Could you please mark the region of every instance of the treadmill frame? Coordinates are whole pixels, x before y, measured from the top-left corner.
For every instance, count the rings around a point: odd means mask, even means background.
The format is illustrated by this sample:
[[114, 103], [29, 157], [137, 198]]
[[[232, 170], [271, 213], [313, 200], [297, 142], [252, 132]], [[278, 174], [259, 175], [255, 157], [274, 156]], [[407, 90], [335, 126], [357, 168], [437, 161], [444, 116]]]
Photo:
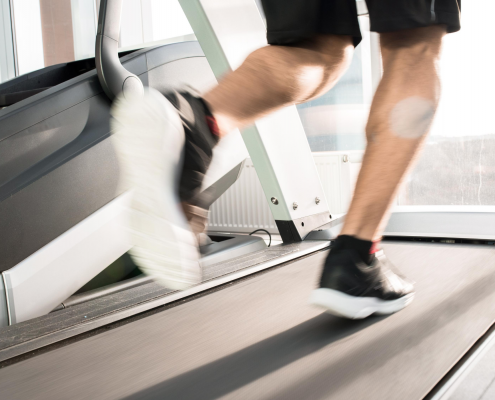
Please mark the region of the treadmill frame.
[[[53, 160], [28, 166], [29, 175], [24, 172], [3, 184], [0, 199], [8, 205], [1, 210], [13, 218], [2, 221], [5, 229], [10, 221], [15, 231], [4, 229], [2, 250], [12, 253], [10, 258], [2, 260], [4, 266], [0, 288], [0, 326], [11, 325], [48, 313], [128, 250], [130, 246], [118, 231], [119, 220], [122, 216], [126, 197], [123, 193], [125, 188], [117, 187], [115, 176], [118, 170], [109, 136], [109, 128], [99, 119], [95, 122], [101, 125], [95, 140], [79, 133], [77, 138], [83, 138], [83, 153], [66, 148], [62, 155]], [[3, 123], [0, 141], [16, 134], [40, 119], [45, 122], [55, 111], [58, 115], [83, 101], [99, 101], [104, 108], [98, 115], [108, 114], [108, 101], [97, 82], [96, 71], [92, 70], [16, 104], [0, 112], [0, 118], [23, 112], [26, 116], [18, 127]], [[159, 83], [163, 68], [173, 67], [175, 62], [199, 60], [192, 70], [208, 63], [197, 41], [164, 46], [169, 50], [164, 54], [157, 48], [150, 48], [127, 55], [122, 60], [127, 68], [140, 77], [146, 85], [150, 81], [154, 87]], [[110, 180], [101, 184], [104, 190], [92, 191], [91, 203], [83, 200], [73, 188], [89, 182], [72, 176], [71, 185], [63, 185], [59, 182], [75, 171], [83, 174], [88, 165], [95, 165], [88, 158], [96, 155], [100, 161], [99, 166]], [[243, 161], [242, 154], [238, 154], [234, 165], [218, 180], [210, 178], [209, 192], [211, 199], [215, 199], [237, 179]], [[264, 241], [258, 237], [250, 237], [249, 243], [228, 242], [234, 246], [232, 256], [266, 247]], [[35, 207], [22, 208], [26, 202], [31, 203], [39, 186], [48, 187], [46, 183], [54, 185], [56, 190], [45, 190], [46, 196], [38, 197]], [[23, 214], [26, 224], [20, 227], [16, 218], [20, 211], [28, 210], [36, 220], [36, 224], [31, 225], [30, 215]], [[67, 91], [82, 84], [84, 89], [76, 99], [65, 96]], [[57, 220], [51, 219], [52, 214], [38, 210], [46, 204], [50, 204], [52, 210], [58, 207]], [[29, 113], [29, 106], [48, 103], [51, 99], [51, 108]], [[215, 78], [208, 65], [208, 76], [202, 74], [202, 84], [215, 84]], [[68, 203], [83, 210], [78, 214], [68, 215], [63, 205]], [[13, 253], [13, 246], [18, 246], [22, 239], [23, 245], [29, 244], [28, 251]], [[219, 255], [212, 250], [226, 247], [220, 243], [212, 246], [210, 258], [219, 261]], [[24, 201], [22, 207], [14, 207], [21, 197]], [[179, 84], [172, 80], [166, 84]], [[38, 228], [44, 230], [42, 236]], [[52, 99], [57, 96], [58, 102]], [[19, 239], [23, 232], [27, 233]]]
[[[289, 106], [257, 121], [254, 125], [243, 130], [242, 136], [255, 167], [271, 211], [284, 243], [290, 243], [304, 240], [311, 231], [326, 224], [331, 221], [328, 205], [302, 124], [295, 106]], [[265, 26], [256, 3], [252, 0], [179, 0], [210, 65], [218, 80], [230, 71], [236, 69], [252, 51], [267, 45]]]

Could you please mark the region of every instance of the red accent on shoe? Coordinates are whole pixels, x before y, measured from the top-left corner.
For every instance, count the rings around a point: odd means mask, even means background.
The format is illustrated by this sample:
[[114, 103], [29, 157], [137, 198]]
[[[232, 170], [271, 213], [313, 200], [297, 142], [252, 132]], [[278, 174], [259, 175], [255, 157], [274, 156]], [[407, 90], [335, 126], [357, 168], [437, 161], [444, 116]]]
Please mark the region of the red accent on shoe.
[[379, 251], [380, 249], [380, 241], [374, 241], [373, 243], [372, 241], [372, 246], [371, 246], [369, 254], [373, 254]]
[[215, 118], [211, 116], [206, 116], [206, 121], [211, 132], [213, 134], [216, 136], [220, 136], [220, 131], [217, 123]]

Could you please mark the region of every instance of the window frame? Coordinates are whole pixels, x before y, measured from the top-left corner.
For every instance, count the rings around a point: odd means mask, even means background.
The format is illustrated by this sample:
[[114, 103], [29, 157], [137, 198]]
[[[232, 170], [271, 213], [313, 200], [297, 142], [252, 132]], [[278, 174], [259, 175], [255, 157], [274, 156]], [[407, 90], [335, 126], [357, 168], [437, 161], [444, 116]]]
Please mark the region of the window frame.
[[0, 0], [0, 25], [2, 28], [0, 31], [0, 53], [6, 57], [2, 60], [0, 72], [0, 82], [4, 82], [18, 76], [18, 66], [15, 39], [15, 30], [13, 14], [13, 0]]

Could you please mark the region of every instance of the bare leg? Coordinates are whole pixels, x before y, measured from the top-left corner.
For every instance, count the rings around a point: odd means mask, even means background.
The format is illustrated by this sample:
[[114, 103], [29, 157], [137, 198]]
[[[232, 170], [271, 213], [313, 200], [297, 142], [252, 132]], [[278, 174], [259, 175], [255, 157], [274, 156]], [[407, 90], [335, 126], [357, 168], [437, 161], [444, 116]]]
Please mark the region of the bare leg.
[[389, 210], [403, 178], [411, 167], [428, 132], [439, 100], [440, 88], [437, 66], [442, 39], [447, 29], [441, 25], [381, 34], [381, 45], [384, 73], [372, 103], [366, 131], [368, 142], [353, 198], [341, 234], [352, 236], [365, 240], [379, 240], [389, 216]]
[[[240, 128], [273, 111], [289, 104], [302, 102], [328, 91], [345, 71], [351, 60], [353, 49], [351, 36], [338, 35], [322, 35], [294, 46], [268, 46], [257, 50], [250, 54], [239, 68], [227, 76], [213, 89], [202, 97], [207, 102], [214, 115], [220, 131], [220, 136], [224, 136], [235, 128]], [[207, 221], [207, 212], [184, 201], [182, 207], [194, 233], [198, 235], [204, 231]]]
[[321, 35], [309, 41], [304, 42], [296, 46], [268, 46], [257, 50], [250, 54], [241, 66], [222, 80], [218, 86], [204, 95], [204, 99], [210, 106], [219, 126], [221, 135], [225, 135], [237, 127], [241, 128], [270, 113], [289, 104], [300, 103], [322, 94], [331, 88], [345, 71], [351, 61], [353, 49], [351, 36], [337, 35]]

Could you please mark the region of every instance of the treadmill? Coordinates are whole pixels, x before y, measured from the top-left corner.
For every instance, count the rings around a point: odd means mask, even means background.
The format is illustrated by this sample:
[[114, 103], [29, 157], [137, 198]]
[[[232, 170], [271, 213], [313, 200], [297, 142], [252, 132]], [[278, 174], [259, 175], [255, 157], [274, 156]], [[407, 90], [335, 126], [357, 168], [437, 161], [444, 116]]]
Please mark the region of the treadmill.
[[[284, 243], [214, 263], [205, 269], [204, 282], [181, 292], [174, 292], [150, 282], [95, 298], [0, 329], [0, 397], [12, 399], [40, 398], [157, 399], [406, 399], [446, 400], [449, 389], [483, 343], [495, 338], [495, 281], [494, 216], [488, 212], [422, 210], [396, 211], [387, 227], [384, 247], [390, 260], [416, 282], [416, 298], [412, 304], [397, 314], [354, 321], [340, 319], [308, 305], [307, 301], [341, 220], [335, 220], [305, 235], [303, 240], [293, 240], [299, 232], [290, 222], [278, 223]], [[213, 32], [227, 55], [229, 50], [223, 39], [231, 37], [242, 21], [245, 27], [256, 11], [248, 0], [229, 0], [229, 5], [222, 9], [217, 0], [183, 0], [182, 5], [196, 32], [207, 36]], [[227, 26], [219, 26], [219, 11], [230, 18]], [[210, 32], [200, 25], [201, 20], [209, 22]], [[202, 45], [206, 55], [215, 50]], [[277, 197], [280, 206], [286, 199]]]
[[[146, 85], [163, 92], [186, 84], [202, 90], [216, 84], [215, 77], [198, 42], [193, 41], [148, 48], [118, 55], [117, 42], [104, 35], [98, 34], [107, 41], [99, 41], [96, 58], [55, 65], [15, 78], [0, 85], [0, 117], [0, 273], [0, 326], [12, 325], [50, 312], [75, 293], [113, 284], [113, 291], [146, 281], [126, 254], [130, 244], [116, 228], [126, 201], [126, 188], [119, 187], [119, 169], [110, 138], [109, 115], [111, 100], [119, 91], [111, 92], [108, 85], [120, 85], [123, 71], [142, 85]], [[202, 249], [203, 267], [231, 256], [237, 256], [267, 247], [262, 239], [256, 236], [216, 235], [212, 244]], [[204, 189], [206, 208], [238, 179], [246, 153], [242, 152], [222, 153], [214, 161], [222, 166], [214, 169], [214, 176], [208, 176], [209, 185]], [[112, 2], [114, 8], [106, 9], [106, 2], [102, 2], [101, 18], [117, 16], [118, 25], [103, 22], [107, 33], [116, 29], [118, 38], [121, 2]], [[134, 278], [130, 284], [125, 277]]]

